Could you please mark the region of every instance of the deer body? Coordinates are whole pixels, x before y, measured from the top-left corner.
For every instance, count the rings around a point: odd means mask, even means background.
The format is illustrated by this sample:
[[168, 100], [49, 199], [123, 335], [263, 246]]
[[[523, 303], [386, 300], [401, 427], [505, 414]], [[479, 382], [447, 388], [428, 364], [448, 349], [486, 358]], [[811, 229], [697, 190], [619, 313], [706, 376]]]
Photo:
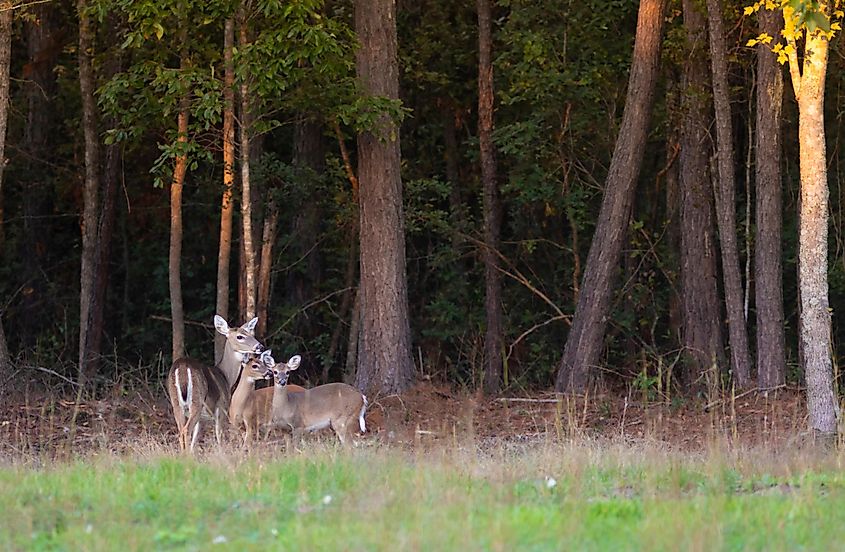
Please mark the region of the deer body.
[[[255, 390], [255, 383], [266, 378], [266, 373], [276, 365], [270, 350], [263, 352], [260, 356], [252, 355], [246, 358], [242, 364], [240, 379], [233, 393], [229, 414], [230, 421], [236, 427], [241, 427], [245, 428], [244, 445], [249, 446], [258, 433], [260, 427], [264, 426], [271, 421], [272, 402], [274, 390], [273, 386]], [[305, 391], [305, 389], [297, 385], [289, 385], [289, 391], [293, 393]]]
[[355, 425], [356, 420], [362, 433], [366, 431], [364, 416], [368, 402], [365, 396], [352, 386], [342, 383], [331, 383], [296, 393], [289, 392], [287, 381], [289, 372], [299, 367], [300, 357], [295, 356], [279, 370], [275, 370], [274, 393], [272, 403], [272, 424], [287, 426], [292, 430], [295, 441], [299, 440], [305, 431], [314, 431], [328, 427], [332, 428], [341, 443], [346, 446], [349, 433]]
[[238, 328], [230, 328], [223, 318], [215, 315], [215, 325], [218, 331], [227, 337], [222, 361], [218, 366], [210, 367], [197, 360], [186, 358], [177, 359], [173, 364], [167, 378], [166, 385], [178, 431], [181, 450], [189, 449], [193, 452], [201, 431], [201, 415], [205, 412], [211, 415], [215, 425], [215, 433], [218, 444], [222, 441], [221, 415], [228, 411], [231, 399], [230, 391], [232, 382], [229, 375], [234, 372], [236, 378], [244, 355], [263, 351], [263, 346], [252, 334], [258, 319], [254, 319]]

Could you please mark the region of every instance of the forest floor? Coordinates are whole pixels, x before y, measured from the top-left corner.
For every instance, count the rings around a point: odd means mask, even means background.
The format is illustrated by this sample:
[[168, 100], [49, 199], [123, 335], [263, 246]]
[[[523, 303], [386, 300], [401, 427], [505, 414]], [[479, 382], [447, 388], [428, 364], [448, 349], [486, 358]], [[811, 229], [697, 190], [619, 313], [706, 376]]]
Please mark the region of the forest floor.
[[[715, 443], [741, 449], [763, 447], [774, 452], [793, 445], [806, 429], [805, 402], [799, 389], [786, 388], [767, 393], [752, 392], [711, 400], [654, 401], [638, 393], [611, 392], [580, 396], [558, 396], [549, 392], [524, 392], [488, 398], [423, 381], [403, 395], [373, 399], [367, 414], [368, 432], [363, 439], [391, 446], [432, 448], [473, 442], [481, 449], [502, 446], [519, 449], [546, 442], [589, 440], [654, 444], [678, 451], [701, 451]], [[132, 449], [133, 442], [142, 437], [176, 445], [175, 426], [164, 390], [159, 386], [138, 386], [132, 389], [116, 384], [99, 399], [77, 402], [72, 393], [65, 395], [28, 388], [14, 392], [0, 403], [0, 454], [7, 458], [52, 457], [108, 451], [119, 454]], [[213, 442], [213, 431], [204, 431], [205, 447]], [[324, 438], [331, 439], [330, 430], [324, 430]]]

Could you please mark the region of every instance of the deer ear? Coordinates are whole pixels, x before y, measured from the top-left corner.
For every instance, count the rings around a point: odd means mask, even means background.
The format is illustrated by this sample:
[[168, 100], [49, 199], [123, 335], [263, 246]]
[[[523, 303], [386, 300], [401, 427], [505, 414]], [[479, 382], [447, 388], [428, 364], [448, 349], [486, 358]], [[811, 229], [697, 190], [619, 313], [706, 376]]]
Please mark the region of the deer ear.
[[258, 318], [256, 317], [245, 323], [242, 327], [242, 329], [247, 332], [251, 335], [254, 335], [254, 331], [256, 326], [258, 322]]
[[287, 367], [288, 371], [296, 370], [299, 366], [301, 361], [301, 356], [297, 355], [294, 355], [287, 363]]
[[214, 324], [217, 331], [223, 335], [228, 335], [229, 329], [228, 324], [224, 318], [218, 315], [214, 315]]
[[270, 368], [274, 367], [276, 363], [274, 358], [272, 356], [272, 351], [268, 349], [262, 352], [260, 356], [261, 362], [266, 366]]

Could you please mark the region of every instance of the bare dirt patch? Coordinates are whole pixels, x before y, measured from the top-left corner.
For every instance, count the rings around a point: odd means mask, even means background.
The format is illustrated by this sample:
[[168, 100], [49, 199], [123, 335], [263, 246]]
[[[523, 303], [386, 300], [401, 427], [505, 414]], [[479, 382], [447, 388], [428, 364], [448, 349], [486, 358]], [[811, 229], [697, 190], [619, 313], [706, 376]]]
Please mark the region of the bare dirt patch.
[[[800, 390], [787, 388], [767, 393], [753, 392], [719, 400], [683, 400], [671, 405], [621, 393], [580, 396], [559, 396], [549, 392], [528, 392], [491, 398], [458, 391], [447, 386], [423, 382], [401, 396], [374, 398], [367, 414], [368, 432], [365, 439], [398, 446], [429, 446], [474, 440], [480, 447], [511, 442], [529, 445], [549, 440], [591, 438], [630, 441], [649, 440], [677, 450], [700, 450], [717, 441], [742, 447], [765, 446], [777, 450], [790, 445], [806, 426], [804, 398]], [[75, 396], [29, 390], [8, 395], [0, 405], [0, 453], [7, 458], [70, 456], [98, 451], [122, 453], [134, 439], [156, 439], [176, 446], [175, 426], [164, 391], [156, 388], [129, 389], [117, 385], [98, 399], [76, 402]], [[204, 447], [213, 443], [213, 431], [205, 431]]]

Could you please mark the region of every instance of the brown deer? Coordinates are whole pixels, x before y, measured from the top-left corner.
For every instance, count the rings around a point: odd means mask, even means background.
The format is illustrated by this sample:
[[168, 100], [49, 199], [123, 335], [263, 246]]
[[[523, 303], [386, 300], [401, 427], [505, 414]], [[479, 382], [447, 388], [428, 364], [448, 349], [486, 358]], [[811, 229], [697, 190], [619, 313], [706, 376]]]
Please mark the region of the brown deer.
[[297, 355], [281, 366], [272, 370], [275, 377], [271, 423], [288, 427], [292, 430], [294, 441], [299, 442], [304, 431], [314, 431], [327, 427], [331, 427], [342, 445], [347, 445], [347, 438], [357, 419], [358, 425], [363, 434], [366, 430], [364, 415], [368, 404], [366, 397], [352, 386], [342, 383], [330, 383], [297, 393], [290, 393], [287, 383], [290, 372], [297, 369], [300, 365], [301, 357]]
[[226, 341], [221, 364], [211, 367], [195, 359], [185, 358], [177, 359], [173, 364], [168, 375], [166, 384], [174, 417], [179, 434], [180, 449], [193, 451], [201, 433], [201, 416], [204, 411], [210, 415], [215, 425], [215, 435], [219, 445], [222, 440], [222, 429], [220, 417], [228, 411], [231, 396], [229, 374], [234, 373], [236, 379], [244, 354], [261, 352], [264, 347], [252, 334], [257, 322], [257, 317], [238, 328], [230, 328], [222, 317], [215, 316], [215, 326], [218, 332], [226, 336]]

